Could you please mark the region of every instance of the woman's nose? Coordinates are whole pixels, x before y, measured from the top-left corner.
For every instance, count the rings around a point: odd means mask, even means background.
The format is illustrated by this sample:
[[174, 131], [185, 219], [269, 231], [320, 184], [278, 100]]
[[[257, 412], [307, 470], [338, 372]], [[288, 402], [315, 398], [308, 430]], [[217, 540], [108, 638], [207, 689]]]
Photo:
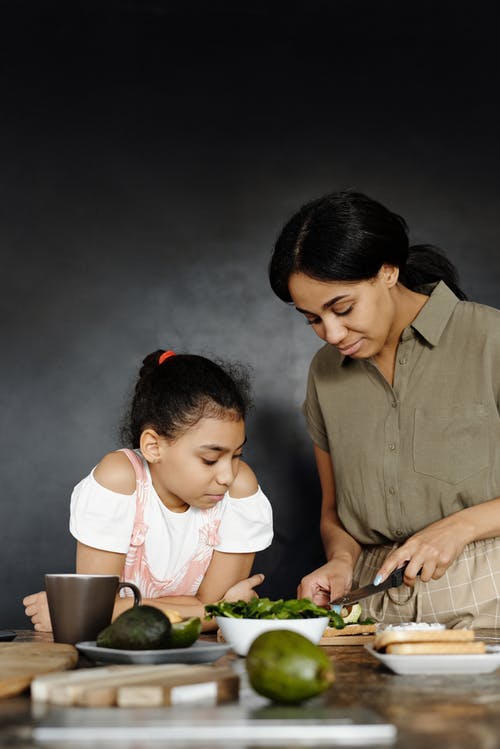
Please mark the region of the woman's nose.
[[324, 340], [333, 345], [338, 345], [345, 337], [347, 333], [347, 328], [341, 320], [332, 316], [328, 320], [324, 322]]

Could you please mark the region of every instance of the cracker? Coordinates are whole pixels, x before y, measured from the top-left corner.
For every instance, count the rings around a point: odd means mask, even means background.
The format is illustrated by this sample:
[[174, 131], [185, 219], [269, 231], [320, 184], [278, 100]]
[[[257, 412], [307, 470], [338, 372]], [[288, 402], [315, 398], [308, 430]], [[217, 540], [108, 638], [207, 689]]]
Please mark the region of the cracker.
[[486, 652], [485, 643], [481, 641], [467, 642], [455, 641], [457, 642], [431, 642], [397, 643], [386, 646], [386, 654], [414, 655], [439, 654], [480, 654]]
[[471, 643], [474, 639], [474, 631], [465, 629], [455, 629], [403, 630], [390, 629], [378, 632], [374, 640], [373, 645], [376, 650], [384, 650], [390, 646], [399, 643]]

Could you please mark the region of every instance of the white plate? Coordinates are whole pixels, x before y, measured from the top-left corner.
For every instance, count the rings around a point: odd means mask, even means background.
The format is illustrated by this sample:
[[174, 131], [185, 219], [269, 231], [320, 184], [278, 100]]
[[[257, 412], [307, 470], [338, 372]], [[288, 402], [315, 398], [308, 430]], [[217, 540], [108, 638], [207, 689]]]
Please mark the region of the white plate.
[[95, 641], [86, 641], [77, 643], [76, 648], [89, 659], [100, 662], [115, 663], [142, 664], [177, 663], [201, 663], [214, 661], [231, 650], [231, 646], [223, 643], [211, 643], [198, 640], [192, 645], [186, 648], [147, 650], [128, 650], [98, 647]]
[[500, 667], [500, 652], [489, 652], [482, 654], [412, 655], [390, 654], [378, 652], [369, 644], [364, 646], [368, 652], [397, 674], [404, 675], [429, 674], [474, 674], [491, 673]]

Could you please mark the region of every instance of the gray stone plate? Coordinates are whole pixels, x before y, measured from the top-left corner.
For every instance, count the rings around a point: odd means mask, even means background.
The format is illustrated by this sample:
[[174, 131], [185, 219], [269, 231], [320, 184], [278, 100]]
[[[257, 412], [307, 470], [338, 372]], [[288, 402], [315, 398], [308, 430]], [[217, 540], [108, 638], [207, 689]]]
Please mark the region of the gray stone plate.
[[77, 643], [76, 648], [88, 658], [96, 662], [122, 664], [148, 664], [171, 663], [204, 663], [213, 662], [231, 650], [231, 646], [223, 643], [211, 643], [198, 640], [188, 648], [149, 650], [127, 650], [98, 647], [95, 641], [86, 641]]

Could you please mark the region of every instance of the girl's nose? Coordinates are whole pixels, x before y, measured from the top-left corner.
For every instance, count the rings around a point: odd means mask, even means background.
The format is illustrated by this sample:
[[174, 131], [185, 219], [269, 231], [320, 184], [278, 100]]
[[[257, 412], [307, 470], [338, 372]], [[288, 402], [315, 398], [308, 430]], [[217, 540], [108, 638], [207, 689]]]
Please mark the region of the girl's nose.
[[218, 469], [217, 473], [216, 480], [219, 485], [229, 487], [233, 483], [234, 479], [234, 472], [233, 468], [232, 461], [219, 461], [218, 465]]

